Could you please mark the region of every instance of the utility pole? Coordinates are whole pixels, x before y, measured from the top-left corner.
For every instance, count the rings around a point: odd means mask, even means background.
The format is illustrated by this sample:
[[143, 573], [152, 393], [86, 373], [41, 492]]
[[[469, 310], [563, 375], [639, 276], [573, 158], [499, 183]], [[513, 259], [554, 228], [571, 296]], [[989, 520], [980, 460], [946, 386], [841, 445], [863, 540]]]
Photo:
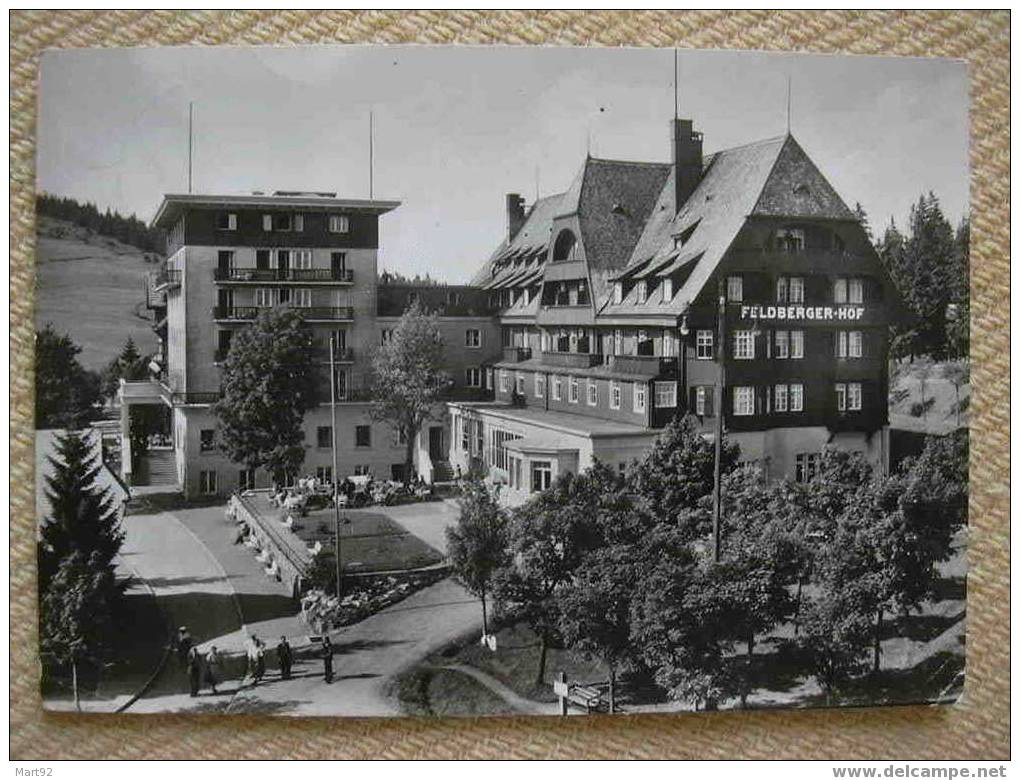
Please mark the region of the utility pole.
[[369, 197], [371, 200], [374, 196], [374, 116], [372, 111], [370, 111], [369, 118]]
[[193, 143], [193, 102], [189, 102], [189, 114], [188, 137], [188, 194], [192, 194], [192, 175]]
[[714, 561], [719, 563], [721, 551], [721, 468], [723, 421], [725, 407], [723, 395], [725, 384], [725, 324], [726, 302], [724, 280], [720, 278], [718, 283], [717, 348], [718, 367], [716, 389], [717, 400], [715, 442], [713, 513], [713, 537]]
[[336, 591], [338, 602], [342, 597], [342, 583], [339, 490], [339, 477], [337, 443], [336, 394], [336, 381], [334, 348], [335, 336], [330, 336], [330, 374], [331, 408], [331, 432], [333, 493], [335, 532]]

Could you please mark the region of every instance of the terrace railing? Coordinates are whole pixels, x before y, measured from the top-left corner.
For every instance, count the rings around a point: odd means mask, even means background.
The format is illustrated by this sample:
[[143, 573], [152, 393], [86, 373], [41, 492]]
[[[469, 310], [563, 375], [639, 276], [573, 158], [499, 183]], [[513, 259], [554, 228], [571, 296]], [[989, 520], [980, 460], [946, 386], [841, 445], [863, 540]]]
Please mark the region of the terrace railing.
[[354, 283], [353, 269], [269, 269], [246, 267], [238, 267], [229, 269], [217, 268], [213, 270], [214, 281], [225, 282], [296, 282], [307, 283], [311, 282], [334, 283]]

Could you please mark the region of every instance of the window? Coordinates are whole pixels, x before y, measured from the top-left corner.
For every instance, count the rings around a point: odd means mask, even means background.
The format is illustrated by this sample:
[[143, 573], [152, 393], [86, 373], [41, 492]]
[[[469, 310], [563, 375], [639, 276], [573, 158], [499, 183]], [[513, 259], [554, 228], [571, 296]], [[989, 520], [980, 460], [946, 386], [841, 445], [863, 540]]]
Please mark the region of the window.
[[589, 406], [598, 406], [598, 386], [596, 380], [589, 379], [587, 382], [587, 402]]
[[646, 386], [642, 383], [635, 383], [633, 393], [633, 410], [637, 413], [644, 413], [646, 406]]
[[636, 286], [637, 303], [644, 304], [647, 299], [647, 284], [645, 280], [640, 280]]
[[747, 330], [739, 330], [734, 332], [734, 359], [753, 359], [755, 356], [754, 341], [754, 332]]
[[465, 344], [467, 348], [481, 348], [481, 331], [478, 329], [466, 329]]
[[291, 300], [291, 296], [292, 290], [289, 288], [280, 288], [275, 295], [276, 301], [280, 304], [289, 304]]
[[368, 476], [370, 473], [369, 465], [365, 464], [354, 465], [354, 476]]
[[775, 345], [774, 356], [777, 359], [785, 359], [789, 357], [789, 331], [776, 331], [774, 334], [774, 347]]
[[387, 345], [391, 340], [393, 331], [390, 329], [381, 329], [381, 345]]
[[736, 416], [749, 416], [754, 414], [754, 387], [738, 386], [733, 388], [733, 414]]
[[696, 357], [700, 360], [709, 360], [713, 359], [713, 343], [714, 335], [712, 330], [698, 330], [696, 334]]
[[257, 288], [255, 292], [255, 305], [260, 308], [271, 307], [274, 301], [274, 290], [271, 288]]
[[578, 403], [578, 381], [577, 377], [571, 376], [569, 379], [569, 397], [568, 399], [570, 403]]
[[804, 399], [803, 386], [802, 384], [791, 384], [789, 387], [789, 411], [794, 412], [802, 412], [804, 407], [803, 404]]
[[794, 359], [802, 359], [804, 356], [804, 331], [790, 331], [790, 357]]
[[299, 307], [306, 308], [311, 307], [312, 301], [312, 292], [310, 288], [298, 288], [293, 291], [293, 297], [291, 301], [292, 305]]
[[200, 452], [207, 452], [215, 449], [215, 429], [202, 429], [200, 432]]
[[789, 303], [804, 303], [804, 293], [805, 287], [803, 277], [791, 277], [789, 280]]
[[552, 260], [555, 262], [576, 260], [577, 243], [574, 234], [569, 230], [562, 230], [557, 237], [554, 246]]
[[618, 381], [612, 380], [610, 383], [610, 400], [609, 404], [611, 409], [620, 409], [622, 394], [620, 385]]
[[357, 425], [355, 431], [355, 447], [371, 447], [371, 425]]
[[655, 382], [654, 388], [655, 408], [675, 408], [677, 404], [677, 386], [675, 382]]
[[293, 219], [291, 214], [274, 214], [272, 220], [272, 230], [279, 231], [287, 232], [293, 230]]
[[330, 215], [328, 221], [328, 232], [333, 233], [349, 233], [349, 218], [345, 215]]
[[696, 386], [694, 394], [694, 400], [695, 414], [701, 417], [710, 417], [714, 416], [714, 388], [710, 386]]
[[517, 372], [515, 379], [515, 390], [518, 395], [524, 395], [525, 389], [525, 377], [523, 373]]
[[470, 387], [481, 387], [481, 369], [476, 367], [470, 367], [466, 369], [466, 384]]
[[741, 276], [731, 276], [727, 278], [727, 290], [726, 297], [729, 302], [743, 302], [743, 281]]
[[215, 494], [217, 491], [217, 472], [214, 470], [200, 470], [199, 489], [200, 493], [205, 494]]
[[504, 430], [494, 428], [490, 430], [490, 438], [491, 442], [490, 453], [490, 465], [491, 465], [503, 470], [507, 470], [509, 456], [506, 446], [507, 443], [522, 437]]
[[788, 253], [795, 253], [803, 251], [805, 244], [805, 238], [803, 229], [795, 228], [781, 229], [776, 231], [775, 245], [777, 251]]
[[540, 373], [536, 373], [534, 379], [534, 394], [536, 398], [544, 398], [544, 389], [545, 375]]
[[303, 214], [295, 214], [293, 217], [293, 229], [295, 232], [299, 232], [303, 231]]
[[312, 250], [294, 250], [292, 254], [293, 258], [292, 267], [296, 269], [307, 270], [312, 268]]
[[273, 228], [273, 220], [272, 215], [268, 214], [263, 214], [262, 221], [263, 232], [271, 232]]
[[673, 357], [675, 350], [675, 338], [670, 330], [667, 329], [663, 331], [662, 340], [662, 357]]
[[531, 465], [531, 492], [540, 492], [548, 489], [551, 485], [552, 473], [550, 461], [533, 461]]
[[614, 355], [619, 355], [623, 354], [623, 333], [621, 329], [616, 329], [614, 332]]
[[216, 221], [216, 228], [219, 230], [223, 230], [236, 231], [237, 227], [237, 215], [234, 213], [228, 213], [222, 212], [217, 214]]
[[562, 378], [555, 374], [552, 379], [552, 399], [556, 401], [562, 400]]
[[461, 439], [461, 449], [465, 452], [469, 452], [470, 450], [471, 441], [470, 420], [458, 416], [457, 421], [460, 428]]
[[817, 474], [820, 456], [818, 453], [798, 453], [795, 458], [795, 466], [796, 464], [795, 477], [796, 481], [802, 483], [810, 482]]
[[317, 466], [315, 473], [315, 477], [318, 482], [325, 483], [332, 483], [332, 466]]
[[837, 400], [837, 407], [838, 411], [859, 411], [862, 407], [862, 387], [860, 383], [837, 383], [835, 387]]
[[623, 286], [621, 282], [614, 282], [612, 290], [612, 302], [615, 304], [621, 304], [623, 297]]
[[783, 384], [774, 386], [773, 411], [776, 412], [784, 412], [788, 411], [788, 386]]
[[673, 280], [670, 278], [666, 278], [661, 282], [662, 300], [663, 303], [669, 303], [673, 297]]
[[788, 279], [785, 277], [778, 277], [776, 281], [776, 299], [777, 303], [786, 303], [788, 296]]
[[331, 448], [332, 444], [332, 426], [317, 426], [316, 439], [317, 447], [322, 448]]
[[863, 280], [858, 278], [838, 278], [834, 280], [833, 289], [833, 301], [837, 304], [859, 304], [863, 303]]
[[505, 393], [510, 393], [510, 380], [508, 372], [504, 370], [500, 370], [499, 376], [500, 388], [500, 392]]
[[836, 358], [858, 358], [862, 357], [863, 335], [861, 331], [838, 331], [836, 335]]
[[238, 474], [238, 482], [239, 490], [243, 491], [255, 489], [255, 469], [241, 469]]

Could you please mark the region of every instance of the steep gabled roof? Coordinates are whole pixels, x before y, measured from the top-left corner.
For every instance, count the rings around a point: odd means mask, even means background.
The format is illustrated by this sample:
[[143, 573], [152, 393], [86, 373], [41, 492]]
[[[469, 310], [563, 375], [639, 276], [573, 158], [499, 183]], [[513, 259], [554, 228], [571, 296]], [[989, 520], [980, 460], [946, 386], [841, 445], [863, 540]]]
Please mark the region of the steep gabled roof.
[[756, 216], [857, 220], [854, 215], [793, 137], [789, 135], [752, 212]]
[[[514, 257], [527, 258], [527, 262], [534, 263], [539, 261], [543, 252], [547, 250], [551, 235], [553, 219], [560, 209], [565, 192], [537, 199], [529, 211], [524, 223], [512, 240], [504, 240], [470, 281], [472, 285], [484, 286], [494, 281], [492, 270], [494, 266], [501, 261]], [[515, 269], [512, 263], [497, 273], [498, 280], [503, 281], [521, 270], [520, 264]]]
[[756, 204], [787, 141], [787, 137], [778, 137], [718, 152], [706, 157], [703, 176], [698, 186], [674, 217], [674, 190], [671, 173], [624, 272], [634, 271], [652, 259], [664, 259], [676, 250], [674, 238], [695, 227], [676, 256], [679, 261], [697, 259], [681, 289], [675, 290], [673, 300], [663, 304], [658, 296], [650, 296], [644, 305], [636, 303], [636, 291], [632, 290], [621, 304], [603, 303], [600, 314], [610, 316], [617, 314], [678, 315], [697, 294], [727, 250]]

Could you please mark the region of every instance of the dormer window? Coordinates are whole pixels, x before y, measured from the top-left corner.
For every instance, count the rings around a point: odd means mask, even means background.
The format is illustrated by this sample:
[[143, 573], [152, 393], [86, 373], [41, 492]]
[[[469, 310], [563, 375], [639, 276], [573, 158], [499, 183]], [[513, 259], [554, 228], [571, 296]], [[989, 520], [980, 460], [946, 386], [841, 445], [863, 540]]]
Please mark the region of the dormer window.
[[219, 212], [216, 217], [216, 228], [220, 230], [237, 231], [237, 217], [236, 213]]
[[803, 251], [805, 247], [805, 237], [804, 230], [799, 228], [785, 228], [776, 231], [774, 243], [776, 251], [787, 253], [798, 253]]
[[615, 304], [621, 304], [623, 297], [623, 283], [618, 281], [613, 283], [613, 287], [612, 302]]
[[645, 280], [640, 280], [636, 286], [637, 303], [644, 304], [647, 299], [647, 284]]
[[670, 303], [673, 297], [673, 280], [670, 278], [664, 278], [661, 284], [662, 298], [662, 303]]
[[558, 235], [554, 246], [553, 257], [553, 262], [570, 262], [576, 260], [577, 243], [574, 234], [569, 230], [563, 230]]

